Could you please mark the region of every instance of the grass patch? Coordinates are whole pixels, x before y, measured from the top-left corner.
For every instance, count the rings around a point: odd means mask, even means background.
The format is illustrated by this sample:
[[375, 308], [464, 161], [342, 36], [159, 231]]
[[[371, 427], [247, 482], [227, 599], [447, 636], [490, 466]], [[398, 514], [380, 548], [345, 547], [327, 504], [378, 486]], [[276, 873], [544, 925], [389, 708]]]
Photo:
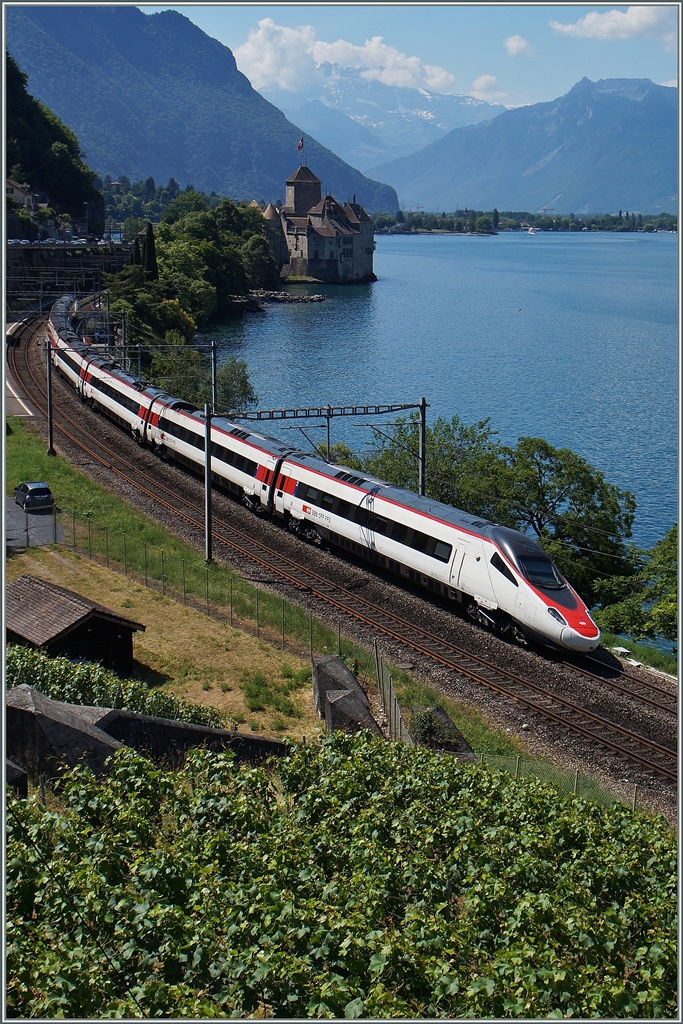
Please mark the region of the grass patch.
[[608, 649], [616, 646], [628, 649], [632, 657], [644, 665], [678, 676], [678, 663], [675, 657], [660, 651], [646, 644], [623, 638], [601, 630], [601, 647]]
[[416, 680], [405, 671], [389, 667], [401, 711], [410, 711], [413, 707], [426, 706], [438, 706], [444, 709], [474, 751], [500, 755], [517, 755], [525, 752], [522, 742], [489, 725], [477, 710], [462, 703], [446, 697], [434, 689]]

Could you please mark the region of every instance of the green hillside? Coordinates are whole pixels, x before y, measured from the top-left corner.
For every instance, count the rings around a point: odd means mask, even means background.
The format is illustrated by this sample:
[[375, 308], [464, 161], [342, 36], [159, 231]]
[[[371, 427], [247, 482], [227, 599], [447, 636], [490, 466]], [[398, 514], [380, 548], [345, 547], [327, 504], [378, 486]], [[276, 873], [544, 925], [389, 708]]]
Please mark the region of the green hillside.
[[84, 203], [89, 202], [89, 220], [96, 221], [98, 210], [103, 224], [104, 205], [102, 195], [93, 187], [97, 176], [85, 164], [76, 135], [51, 110], [28, 93], [26, 75], [12, 58], [8, 55], [6, 75], [6, 161], [8, 174], [20, 183], [27, 182], [34, 192], [45, 193], [52, 208], [58, 213], [68, 213], [73, 217], [83, 217]]
[[[231, 51], [177, 12], [167, 11], [149, 16], [133, 6], [28, 6], [7, 8], [7, 44], [9, 50], [29, 75], [33, 92], [51, 107], [78, 136], [98, 174], [126, 175], [135, 181], [150, 175], [160, 182], [175, 178], [181, 186], [192, 184], [195, 188], [241, 200], [284, 198], [284, 181], [298, 166], [297, 142], [303, 133], [255, 90], [237, 68]], [[369, 179], [307, 136], [305, 149], [307, 162], [328, 189], [342, 202], [353, 196], [369, 210], [396, 210], [397, 198], [394, 189]]]

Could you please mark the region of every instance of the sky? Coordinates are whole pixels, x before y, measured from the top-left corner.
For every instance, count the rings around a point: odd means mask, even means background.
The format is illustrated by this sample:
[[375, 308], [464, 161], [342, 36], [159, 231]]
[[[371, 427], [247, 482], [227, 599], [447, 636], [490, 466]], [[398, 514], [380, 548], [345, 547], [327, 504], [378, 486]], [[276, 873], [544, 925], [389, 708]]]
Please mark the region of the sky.
[[139, 5], [147, 14], [170, 9], [177, 10], [234, 52], [238, 66], [257, 89], [286, 89], [291, 92], [303, 91], [317, 64], [328, 60], [359, 69], [364, 77], [395, 86], [416, 87], [432, 92], [469, 94], [510, 107], [552, 100], [564, 94], [582, 78], [647, 78], [658, 84], [678, 84], [678, 4], [625, 6], [545, 4], [316, 4], [193, 4], [162, 6]]

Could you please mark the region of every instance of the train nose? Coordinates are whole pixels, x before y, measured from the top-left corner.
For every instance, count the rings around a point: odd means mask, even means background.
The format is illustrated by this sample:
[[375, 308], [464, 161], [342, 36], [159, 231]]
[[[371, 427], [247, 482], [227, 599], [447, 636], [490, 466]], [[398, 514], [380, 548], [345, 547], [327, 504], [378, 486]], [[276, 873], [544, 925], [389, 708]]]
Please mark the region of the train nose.
[[582, 635], [572, 628], [567, 627], [561, 631], [561, 641], [564, 646], [580, 652], [587, 652], [596, 649], [599, 643], [600, 637], [599, 631], [596, 630], [596, 635], [591, 637]]

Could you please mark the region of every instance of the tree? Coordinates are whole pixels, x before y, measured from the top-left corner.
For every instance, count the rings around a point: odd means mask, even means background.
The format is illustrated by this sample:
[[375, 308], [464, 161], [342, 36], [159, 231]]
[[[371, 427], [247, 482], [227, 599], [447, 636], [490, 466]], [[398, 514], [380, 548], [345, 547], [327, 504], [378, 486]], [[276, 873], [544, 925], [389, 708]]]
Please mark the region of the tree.
[[140, 266], [142, 265], [142, 256], [138, 237], [136, 235], [134, 243], [133, 257], [132, 260], [133, 265]]
[[245, 409], [257, 402], [258, 398], [249, 376], [247, 364], [244, 360], [232, 356], [217, 369], [217, 409], [224, 412], [232, 412]]
[[165, 345], [172, 347], [164, 351], [155, 351], [151, 360], [150, 376], [153, 383], [173, 396], [181, 398], [198, 406], [202, 404], [206, 386], [206, 371], [202, 366], [201, 353], [186, 343], [186, 339], [178, 331], [170, 330], [165, 333]]
[[493, 226], [491, 218], [487, 216], [481, 216], [475, 219], [474, 229], [478, 233], [492, 233], [493, 229]]
[[262, 235], [253, 235], [242, 247], [242, 259], [250, 288], [269, 288], [274, 289], [278, 287], [279, 279], [278, 269], [267, 241]]
[[159, 279], [159, 273], [157, 265], [156, 253], [154, 235], [152, 224], [148, 220], [146, 232], [144, 250], [144, 264], [145, 277], [147, 281], [155, 281]]
[[617, 634], [623, 633], [637, 640], [659, 637], [672, 641], [678, 640], [677, 588], [678, 582], [678, 551], [677, 524], [675, 524], [655, 546], [645, 553], [646, 562], [635, 575], [621, 577], [617, 580], [610, 581], [612, 594], [619, 586], [624, 594], [621, 600], [604, 608], [597, 613], [598, 622], [601, 627]]
[[497, 230], [499, 225], [499, 214], [498, 210], [494, 207], [493, 214], [493, 226], [494, 230]]
[[[635, 498], [631, 493], [607, 482], [602, 473], [569, 449], [557, 449], [541, 438], [521, 437], [515, 449], [504, 449], [504, 467], [490, 480], [498, 496], [491, 509], [495, 518], [524, 532], [533, 534], [591, 606], [603, 595], [609, 595], [609, 580], [616, 576], [631, 576], [635, 570], [635, 548], [626, 544], [631, 535], [635, 509]], [[597, 586], [602, 580], [602, 590]]]

